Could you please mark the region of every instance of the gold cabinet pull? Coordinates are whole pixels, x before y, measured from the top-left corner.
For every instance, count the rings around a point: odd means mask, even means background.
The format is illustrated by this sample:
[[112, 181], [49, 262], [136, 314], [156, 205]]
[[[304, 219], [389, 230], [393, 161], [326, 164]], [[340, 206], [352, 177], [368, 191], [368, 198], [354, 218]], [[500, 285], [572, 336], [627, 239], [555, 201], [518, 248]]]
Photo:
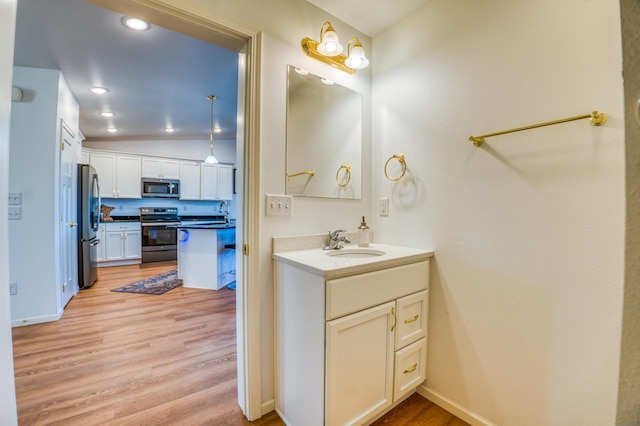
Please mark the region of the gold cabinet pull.
[[417, 314], [412, 318], [404, 320], [404, 323], [408, 323], [415, 322], [419, 317], [419, 315]]
[[410, 373], [416, 370], [418, 364], [416, 363], [414, 363], [412, 367], [403, 371], [404, 374]]
[[392, 306], [391, 313], [393, 317], [393, 324], [391, 328], [391, 331], [394, 331], [395, 327], [396, 327], [397, 319], [395, 311], [395, 307], [394, 309]]

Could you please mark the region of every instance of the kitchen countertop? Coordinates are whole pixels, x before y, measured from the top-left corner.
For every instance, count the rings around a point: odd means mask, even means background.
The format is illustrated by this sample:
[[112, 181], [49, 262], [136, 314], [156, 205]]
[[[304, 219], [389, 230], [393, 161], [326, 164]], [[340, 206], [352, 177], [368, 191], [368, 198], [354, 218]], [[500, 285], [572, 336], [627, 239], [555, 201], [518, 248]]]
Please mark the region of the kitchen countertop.
[[113, 219], [112, 221], [108, 221], [100, 220], [100, 223], [104, 223], [123, 222], [140, 222], [140, 216], [109, 216]]
[[215, 224], [181, 224], [183, 225], [178, 225], [177, 228], [182, 229], [235, 229], [235, 225]]
[[[427, 260], [433, 256], [433, 251], [374, 243], [363, 249], [381, 250], [385, 254], [378, 256], [354, 258], [341, 256], [333, 256], [327, 255], [332, 250], [324, 250], [320, 248], [274, 253], [273, 258], [277, 261], [295, 266], [312, 273], [322, 276], [326, 279], [379, 270]], [[343, 250], [354, 250], [361, 249], [357, 245], [347, 245]]]

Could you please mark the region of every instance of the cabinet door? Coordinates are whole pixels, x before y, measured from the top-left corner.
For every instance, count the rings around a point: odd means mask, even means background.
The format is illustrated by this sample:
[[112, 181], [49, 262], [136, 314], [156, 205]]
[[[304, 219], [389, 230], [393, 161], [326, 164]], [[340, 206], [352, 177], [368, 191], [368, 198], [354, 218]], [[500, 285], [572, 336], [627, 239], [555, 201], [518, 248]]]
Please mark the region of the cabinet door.
[[402, 298], [397, 300], [397, 318], [396, 341], [396, 349], [400, 349], [411, 343], [427, 335], [428, 317], [428, 289]]
[[107, 231], [105, 241], [105, 261], [118, 260], [122, 260], [124, 256], [123, 255], [123, 239], [124, 233], [120, 231]]
[[100, 224], [98, 228], [97, 238], [101, 241], [100, 242], [97, 247], [97, 262], [102, 262], [106, 260], [106, 252], [105, 248], [106, 242], [106, 233], [105, 231], [106, 225]]
[[180, 200], [200, 200], [200, 163], [193, 161], [180, 161]]
[[116, 196], [115, 178], [116, 170], [116, 156], [112, 154], [92, 153], [90, 155], [90, 163], [96, 170], [99, 178], [100, 188], [100, 196], [103, 198], [115, 198]]
[[137, 259], [141, 258], [141, 231], [128, 231], [124, 233], [123, 246], [124, 251], [122, 256], [126, 259]]
[[202, 163], [201, 166], [201, 182], [200, 195], [202, 200], [217, 200], [218, 184], [218, 165], [214, 165]]
[[162, 173], [161, 177], [165, 179], [179, 179], [180, 172], [179, 163], [181, 163], [177, 160], [169, 159], [162, 159]]
[[118, 156], [117, 159], [116, 184], [116, 194], [118, 198], [124, 198], [141, 199], [141, 157], [134, 157]]
[[161, 159], [157, 158], [142, 158], [142, 171], [141, 176], [144, 177], [154, 178], [158, 178], [162, 177], [162, 164]]
[[232, 200], [233, 196], [233, 166], [229, 165], [218, 165], [218, 199], [223, 200]]
[[393, 323], [392, 309], [396, 306], [394, 301], [327, 322], [326, 335], [326, 353], [325, 424], [329, 425], [360, 424], [374, 417], [392, 404], [393, 392], [394, 334], [391, 330]]

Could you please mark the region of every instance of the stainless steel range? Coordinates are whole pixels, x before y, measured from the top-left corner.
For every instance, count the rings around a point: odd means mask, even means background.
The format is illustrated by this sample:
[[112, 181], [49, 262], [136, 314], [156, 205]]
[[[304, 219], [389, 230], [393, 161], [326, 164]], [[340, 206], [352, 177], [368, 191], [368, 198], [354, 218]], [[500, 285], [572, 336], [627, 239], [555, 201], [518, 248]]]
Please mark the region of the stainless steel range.
[[140, 214], [142, 229], [142, 263], [168, 261], [177, 259], [177, 226], [181, 224], [178, 215], [178, 209], [171, 207], [166, 208], [156, 207], [150, 208], [140, 208]]

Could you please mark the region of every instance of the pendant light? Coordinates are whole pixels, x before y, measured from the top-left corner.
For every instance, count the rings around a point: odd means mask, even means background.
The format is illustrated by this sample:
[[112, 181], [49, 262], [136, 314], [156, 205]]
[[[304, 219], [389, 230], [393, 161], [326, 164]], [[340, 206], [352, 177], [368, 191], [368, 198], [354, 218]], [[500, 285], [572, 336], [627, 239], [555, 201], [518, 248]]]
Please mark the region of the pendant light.
[[210, 164], [214, 164], [219, 163], [213, 152], [213, 135], [214, 131], [213, 124], [213, 104], [216, 99], [216, 95], [210, 95], [206, 98], [211, 101], [211, 110], [210, 133], [210, 153], [203, 162]]

